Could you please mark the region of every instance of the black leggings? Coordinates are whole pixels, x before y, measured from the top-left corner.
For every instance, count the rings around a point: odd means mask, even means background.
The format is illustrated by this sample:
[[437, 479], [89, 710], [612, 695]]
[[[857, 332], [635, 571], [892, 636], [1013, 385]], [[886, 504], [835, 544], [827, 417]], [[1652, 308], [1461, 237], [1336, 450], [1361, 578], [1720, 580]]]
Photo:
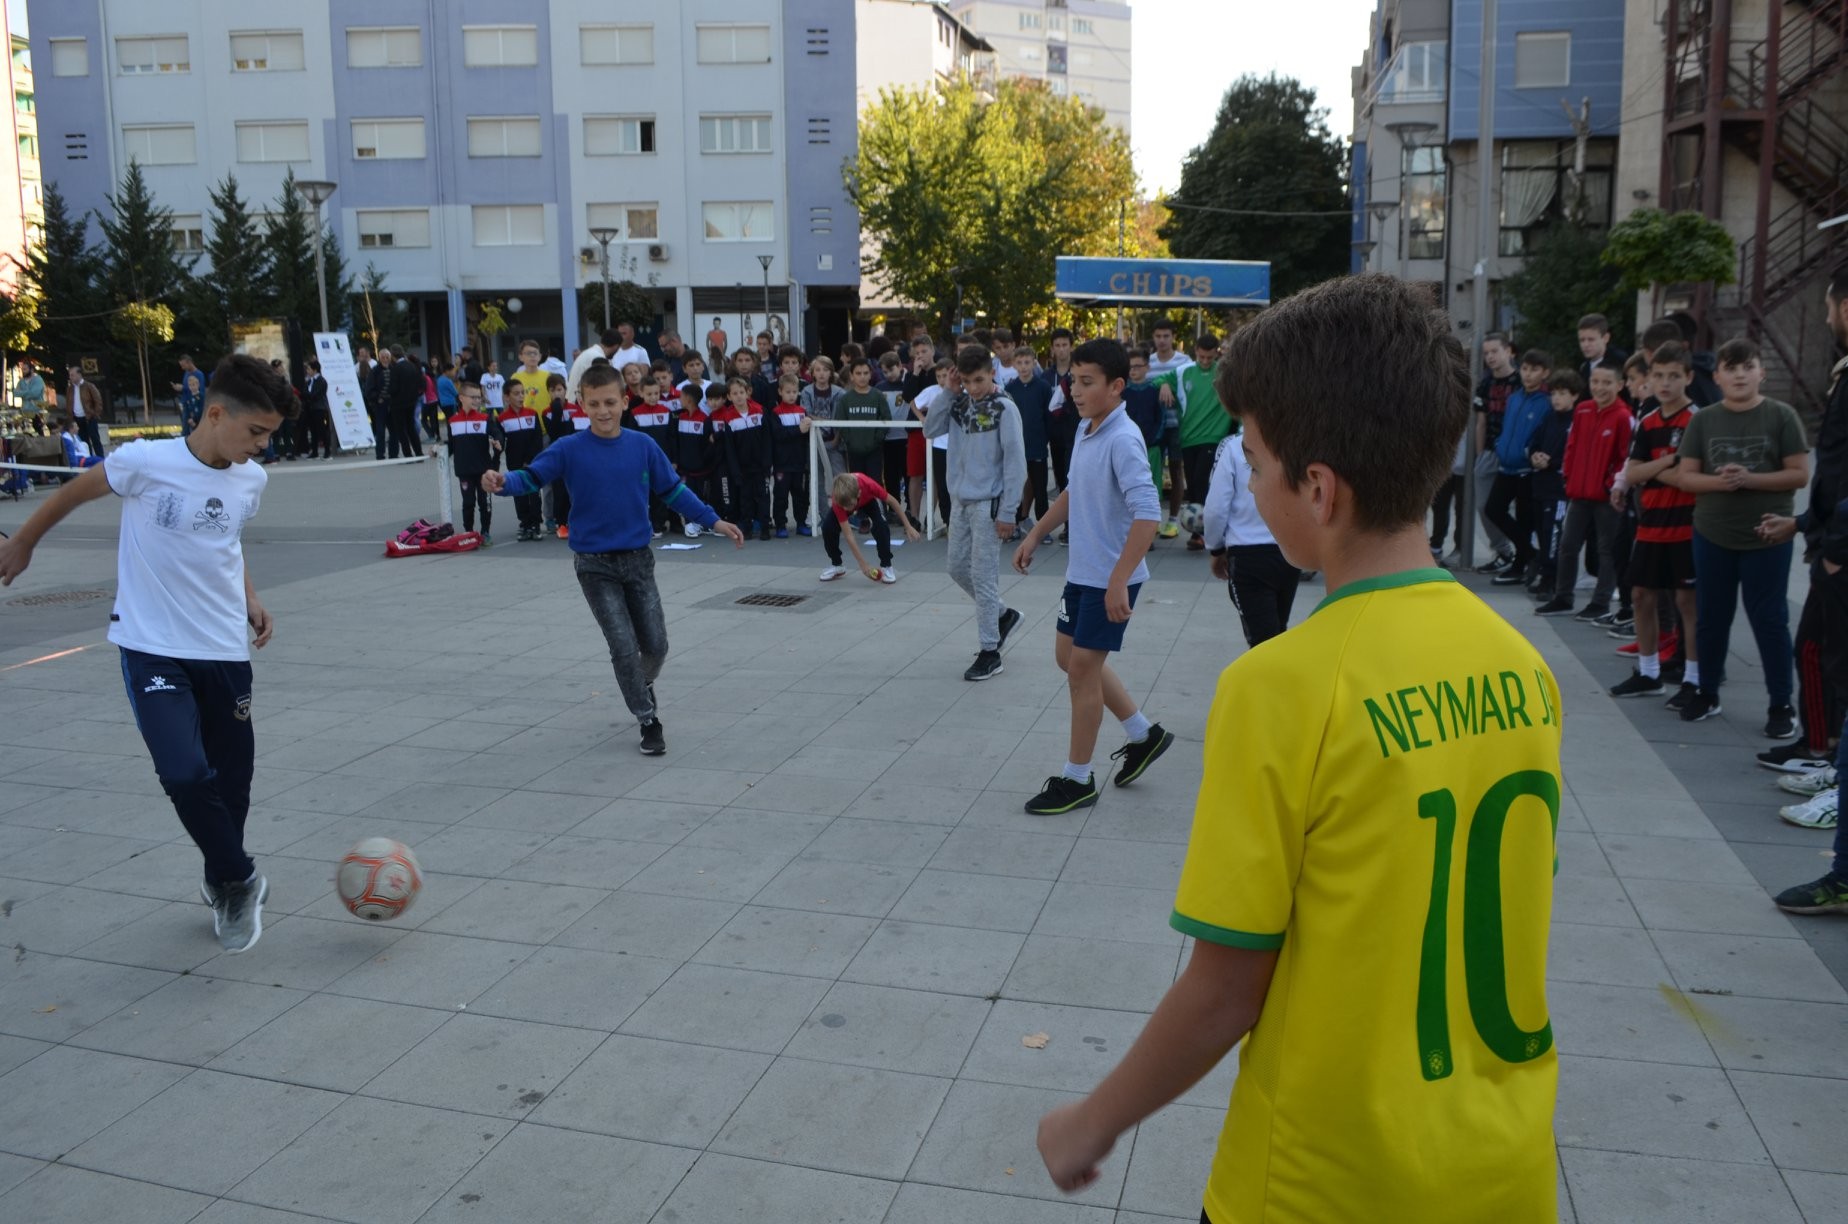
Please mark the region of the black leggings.
[[1452, 545], [1460, 551], [1463, 518], [1461, 503], [1463, 491], [1463, 476], [1452, 473], [1439, 489], [1432, 504], [1432, 527], [1429, 546], [1434, 550], [1442, 550], [1445, 536], [1452, 530], [1453, 509], [1455, 512], [1455, 538]]
[[481, 475], [458, 477], [461, 493], [461, 514], [464, 532], [474, 530], [476, 511], [479, 507], [481, 522], [481, 532], [485, 535], [491, 533], [492, 497], [482, 485]]
[[[880, 566], [891, 567], [893, 560], [890, 529], [882, 504], [868, 503], [859, 507], [853, 514], [868, 516]], [[825, 549], [832, 564], [837, 567], [843, 566], [842, 527], [831, 507], [824, 510], [822, 517], [822, 535]]]
[[1185, 477], [1185, 501], [1201, 506], [1205, 505], [1210, 487], [1210, 481], [1216, 455], [1217, 443], [1212, 445], [1184, 447], [1182, 452]]
[[896, 496], [900, 495], [907, 480], [908, 441], [904, 438], [884, 440], [882, 447], [884, 473], [882, 484]]
[[1531, 563], [1534, 554], [1532, 514], [1532, 480], [1530, 476], [1501, 473], [1496, 475], [1483, 511], [1484, 517], [1506, 536], [1515, 548], [1514, 566], [1518, 572]]
[[1030, 488], [1023, 497], [1023, 505], [1030, 496], [1035, 518], [1043, 518], [1047, 512], [1049, 504], [1047, 485], [1048, 468], [1047, 459], [1027, 460], [1027, 474]]
[[1247, 644], [1253, 647], [1282, 633], [1287, 627], [1292, 606], [1301, 581], [1301, 571], [1289, 563], [1276, 544], [1234, 545], [1227, 550], [1231, 577], [1228, 583], [1230, 596], [1239, 613]]

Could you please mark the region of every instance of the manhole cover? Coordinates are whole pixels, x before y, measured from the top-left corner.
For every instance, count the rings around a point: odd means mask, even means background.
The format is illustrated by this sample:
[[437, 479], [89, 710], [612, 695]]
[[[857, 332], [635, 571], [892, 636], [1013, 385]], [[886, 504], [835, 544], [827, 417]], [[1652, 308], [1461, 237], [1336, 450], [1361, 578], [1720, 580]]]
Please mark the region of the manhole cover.
[[738, 605], [756, 607], [781, 608], [792, 608], [804, 603], [809, 597], [805, 595], [778, 593], [758, 593], [745, 596], [734, 601]]
[[110, 592], [103, 590], [77, 590], [73, 591], [50, 592], [16, 597], [8, 601], [8, 606], [23, 607], [35, 607], [54, 606], [81, 603], [110, 598]]

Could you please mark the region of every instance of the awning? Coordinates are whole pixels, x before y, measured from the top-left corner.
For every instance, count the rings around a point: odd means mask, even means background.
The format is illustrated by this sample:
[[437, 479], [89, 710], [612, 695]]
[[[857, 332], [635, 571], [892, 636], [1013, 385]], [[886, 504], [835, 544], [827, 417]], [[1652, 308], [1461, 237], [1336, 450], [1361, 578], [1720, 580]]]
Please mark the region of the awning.
[[1056, 259], [1055, 290], [1058, 299], [1086, 305], [1143, 304], [1195, 307], [1261, 307], [1270, 305], [1270, 262], [1078, 257], [1061, 256]]

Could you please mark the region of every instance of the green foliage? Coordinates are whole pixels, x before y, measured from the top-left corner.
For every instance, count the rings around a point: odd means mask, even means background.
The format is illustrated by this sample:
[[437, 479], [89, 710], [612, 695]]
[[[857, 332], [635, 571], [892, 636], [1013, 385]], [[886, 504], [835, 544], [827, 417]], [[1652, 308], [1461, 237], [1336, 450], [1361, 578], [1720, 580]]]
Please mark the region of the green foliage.
[[921, 306], [942, 333], [952, 328], [959, 306], [964, 316], [983, 311], [992, 322], [1018, 326], [1031, 314], [1053, 306], [1054, 261], [1058, 255], [1101, 255], [1115, 252], [1119, 204], [1134, 197], [1135, 181], [1127, 140], [1101, 114], [1077, 99], [1056, 97], [1040, 83], [1009, 78], [994, 87], [992, 101], [971, 81], [963, 79], [928, 90], [887, 90], [861, 115], [859, 156], [843, 168], [848, 194], [861, 213], [863, 231], [877, 244], [865, 269], [899, 298]]
[[1602, 259], [1608, 243], [1606, 235], [1561, 221], [1546, 228], [1535, 239], [1522, 268], [1502, 282], [1502, 294], [1520, 316], [1517, 331], [1520, 349], [1539, 347], [1549, 352], [1561, 363], [1577, 364], [1577, 319], [1588, 313], [1603, 313], [1612, 320], [1614, 344], [1627, 349], [1633, 342], [1635, 294], [1623, 288], [1620, 274]]
[[110, 305], [119, 306], [131, 302], [163, 303], [177, 301], [190, 276], [188, 268], [173, 247], [171, 210], [159, 205], [151, 194], [139, 163], [131, 159], [117, 191], [109, 197], [109, 213], [97, 217], [103, 240], [102, 277]]
[[[610, 310], [608, 326], [613, 327], [625, 321], [640, 329], [653, 328], [659, 313], [655, 298], [633, 280], [611, 280], [610, 285]], [[592, 331], [600, 333], [604, 329], [603, 282], [599, 278], [580, 287], [578, 298], [581, 316], [590, 322]]]
[[1672, 284], [1710, 282], [1716, 286], [1734, 283], [1737, 273], [1737, 254], [1733, 238], [1721, 224], [1691, 210], [1670, 214], [1657, 209], [1640, 209], [1612, 227], [1601, 261], [1621, 272], [1623, 288], [1634, 292]]
[[87, 215], [72, 216], [65, 199], [55, 183], [47, 180], [44, 187], [45, 216], [42, 242], [28, 250], [25, 289], [37, 300], [39, 325], [28, 351], [38, 364], [56, 370], [77, 353], [100, 351], [107, 336], [106, 303], [100, 286], [99, 261], [89, 243]]
[[[1346, 188], [1347, 153], [1342, 140], [1331, 134], [1314, 92], [1293, 78], [1273, 76], [1240, 78], [1225, 93], [1211, 135], [1185, 159], [1179, 188], [1168, 200], [1173, 215], [1159, 231], [1177, 258], [1270, 260], [1273, 296], [1278, 300], [1317, 282], [1347, 273], [1350, 259]], [[1209, 209], [1288, 213], [1329, 212], [1330, 216], [1254, 216], [1202, 210]]]
[[197, 350], [208, 369], [216, 355], [229, 351], [231, 323], [237, 320], [265, 317], [271, 308], [269, 247], [262, 242], [256, 222], [232, 175], [210, 191], [211, 209], [204, 264], [195, 261], [195, 274], [184, 299], [185, 314], [181, 327], [181, 338]]
[[349, 289], [347, 295], [357, 337], [356, 344], [362, 344], [376, 352], [382, 347], [406, 343], [410, 338], [409, 311], [398, 308], [395, 297], [387, 288], [385, 274], [369, 261], [357, 289]]
[[9, 354], [29, 348], [34, 334], [39, 326], [38, 302], [28, 287], [6, 305], [6, 309], [0, 313], [0, 350]]
[[111, 319], [110, 331], [117, 338], [133, 345], [140, 378], [144, 422], [151, 419], [152, 392], [150, 372], [150, 350], [153, 346], [165, 344], [173, 339], [175, 318], [173, 310], [163, 303], [150, 301], [130, 301], [120, 305]]

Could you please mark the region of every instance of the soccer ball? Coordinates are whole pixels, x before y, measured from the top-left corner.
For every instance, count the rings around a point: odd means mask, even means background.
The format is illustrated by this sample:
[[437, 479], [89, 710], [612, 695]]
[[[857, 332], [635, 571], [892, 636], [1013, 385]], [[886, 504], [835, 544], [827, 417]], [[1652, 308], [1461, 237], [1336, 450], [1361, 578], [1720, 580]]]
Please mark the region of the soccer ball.
[[355, 916], [372, 921], [392, 920], [404, 913], [414, 901], [422, 885], [421, 870], [411, 850], [402, 843], [389, 838], [377, 837], [362, 840], [345, 855], [339, 866], [336, 879], [337, 890], [343, 903]]
[[1202, 534], [1204, 527], [1204, 518], [1202, 506], [1196, 503], [1186, 503], [1181, 507], [1178, 522], [1182, 531], [1190, 536]]

